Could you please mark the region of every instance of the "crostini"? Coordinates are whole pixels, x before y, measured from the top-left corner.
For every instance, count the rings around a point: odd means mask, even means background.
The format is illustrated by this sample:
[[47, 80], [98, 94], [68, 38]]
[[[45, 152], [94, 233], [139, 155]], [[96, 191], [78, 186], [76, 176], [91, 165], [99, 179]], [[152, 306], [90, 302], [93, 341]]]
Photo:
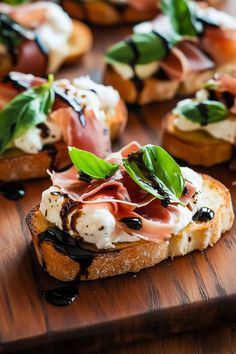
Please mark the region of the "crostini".
[[204, 89], [198, 91], [194, 99], [186, 99], [178, 103], [176, 107], [166, 118], [164, 124], [163, 145], [172, 155], [181, 159], [193, 165], [210, 166], [230, 160], [233, 151], [233, 147], [236, 143], [236, 77], [233, 73], [229, 74], [223, 73], [216, 73], [214, 77], [205, 84]]
[[[65, 11], [72, 17], [80, 20], [84, 20], [96, 25], [105, 26], [130, 23], [135, 23], [140, 22], [146, 20], [153, 19], [159, 11], [159, 0], [60, 0], [60, 2]], [[223, 1], [221, 0], [207, 0], [208, 4], [212, 6], [216, 6]]]
[[55, 73], [63, 63], [77, 61], [80, 56], [88, 51], [92, 45], [92, 35], [90, 29], [84, 24], [75, 20], [72, 21], [66, 13], [57, 4], [49, 2], [36, 2], [32, 4], [16, 6], [12, 6], [4, 4], [0, 4], [0, 77], [2, 77], [12, 70], [27, 73], [31, 73], [38, 76], [43, 76], [48, 73]]
[[112, 88], [97, 84], [88, 77], [79, 77], [70, 81], [65, 79], [53, 82], [52, 77], [47, 81], [29, 74], [11, 72], [0, 84], [0, 180], [5, 182], [35, 178], [47, 176], [47, 169], [61, 170], [69, 166], [71, 162], [67, 150], [68, 144], [90, 151], [104, 157], [110, 153], [111, 145], [111, 140], [119, 136], [125, 127], [127, 116], [126, 108], [117, 91]]
[[222, 234], [232, 227], [234, 216], [230, 194], [227, 188], [214, 179], [206, 175], [201, 175], [186, 167], [180, 168], [168, 153], [160, 147], [151, 145], [141, 146], [134, 142], [103, 160], [88, 152], [71, 147], [69, 153], [74, 166], [64, 173], [51, 173], [52, 186], [43, 192], [40, 205], [36, 206], [25, 219], [31, 233], [36, 254], [40, 263], [50, 275], [62, 281], [71, 281], [75, 279], [89, 280], [111, 276], [128, 272], [135, 272], [154, 265], [167, 258], [186, 254], [194, 250], [202, 250], [218, 241]]
[[107, 65], [104, 78], [105, 83], [113, 85], [120, 93], [123, 99], [129, 103], [143, 105], [148, 103], [168, 100], [177, 95], [186, 96], [194, 93], [218, 70], [228, 70], [228, 65], [235, 65], [236, 51], [236, 19], [225, 13], [210, 7], [201, 7], [195, 3], [185, 0], [173, 1], [161, 0], [163, 14], [159, 15], [153, 22], [145, 22], [134, 27], [134, 34], [122, 41], [114, 45], [107, 51], [106, 58]]
[[88, 0], [61, 0], [60, 2], [65, 11], [67, 11], [70, 16], [77, 19], [84, 20], [94, 24], [103, 26], [121, 24], [127, 23], [138, 22], [154, 18], [158, 11], [157, 0]]

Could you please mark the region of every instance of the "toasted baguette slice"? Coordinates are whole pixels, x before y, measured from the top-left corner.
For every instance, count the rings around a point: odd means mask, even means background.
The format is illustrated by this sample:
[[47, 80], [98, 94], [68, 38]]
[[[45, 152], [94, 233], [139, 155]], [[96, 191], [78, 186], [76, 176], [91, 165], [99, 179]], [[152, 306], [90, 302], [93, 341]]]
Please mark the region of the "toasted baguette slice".
[[186, 96], [191, 95], [198, 90], [202, 88], [203, 84], [210, 79], [213, 75], [215, 71], [213, 70], [207, 70], [200, 73], [189, 73], [184, 82], [181, 82], [177, 80], [162, 80], [155, 77], [152, 77], [142, 80], [142, 86], [138, 85], [138, 87], [133, 80], [124, 79], [122, 76], [117, 73], [111, 65], [107, 65], [105, 70], [104, 77], [104, 83], [112, 86], [118, 90], [121, 96], [127, 103], [143, 105], [154, 102], [159, 102], [173, 99], [177, 95], [182, 96]]
[[91, 31], [87, 25], [79, 21], [73, 20], [73, 30], [69, 40], [70, 49], [70, 53], [69, 54], [65, 60], [65, 63], [72, 63], [78, 60], [80, 57], [91, 49], [93, 41]]
[[140, 22], [146, 20], [151, 19], [158, 13], [158, 8], [144, 11], [139, 11], [129, 6], [127, 6], [120, 8], [114, 4], [102, 0], [98, 1], [97, 0], [84, 2], [69, 0], [60, 0], [61, 4], [64, 10], [73, 18], [81, 20], [85, 20], [91, 23], [102, 26], [106, 26], [127, 23], [131, 23]]
[[233, 145], [220, 139], [216, 139], [206, 132], [200, 130], [192, 132], [185, 132], [181, 131], [174, 126], [173, 121], [175, 117], [171, 112], [166, 118], [164, 125], [164, 130], [163, 139], [162, 143], [165, 149], [172, 155], [187, 162], [192, 165], [199, 165], [208, 167], [217, 164], [230, 160], [232, 155], [233, 149]]
[[[67, 145], [63, 140], [52, 145], [46, 146], [44, 150], [36, 154], [27, 154], [15, 148], [7, 150], [4, 154], [0, 156], [0, 181], [5, 182], [45, 177], [47, 176], [47, 169], [61, 170], [67, 167], [71, 164], [67, 149]], [[124, 103], [121, 99], [116, 108], [115, 114], [107, 115], [107, 122], [109, 127], [111, 139], [113, 140], [119, 137], [122, 133], [125, 127], [127, 120], [127, 111]]]
[[154, 243], [146, 241], [140, 241], [133, 243], [128, 243], [118, 244], [114, 251], [109, 252], [106, 250], [102, 253], [98, 250], [98, 254], [92, 260], [91, 264], [87, 269], [86, 274], [80, 274], [80, 264], [55, 249], [52, 243], [47, 241], [39, 242], [39, 234], [53, 226], [45, 218], [37, 206], [27, 215], [26, 222], [31, 233], [37, 257], [40, 262], [51, 276], [63, 281], [71, 281], [79, 277], [83, 280], [90, 280], [122, 274], [128, 272], [137, 272], [145, 268], [153, 266], [165, 259], [186, 254], [194, 250], [201, 250], [213, 245], [220, 239], [221, 235], [232, 227], [234, 216], [230, 194], [227, 188], [219, 182], [207, 175], [203, 175], [202, 206], [210, 207], [215, 213], [215, 217], [209, 222], [192, 222], [180, 232], [176, 236], [172, 236], [169, 241], [162, 241], [159, 243]]

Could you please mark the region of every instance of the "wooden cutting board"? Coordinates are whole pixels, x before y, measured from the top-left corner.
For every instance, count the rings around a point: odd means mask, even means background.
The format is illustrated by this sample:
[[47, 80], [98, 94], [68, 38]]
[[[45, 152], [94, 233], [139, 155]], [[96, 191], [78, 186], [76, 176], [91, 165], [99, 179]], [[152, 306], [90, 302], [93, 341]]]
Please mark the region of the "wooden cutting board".
[[[187, 256], [163, 262], [155, 267], [142, 271], [136, 275], [129, 274], [107, 279], [83, 283], [80, 288], [80, 295], [77, 302], [65, 308], [58, 308], [44, 302], [39, 295], [41, 291], [58, 283], [47, 275], [39, 266], [34, 256], [30, 236], [24, 221], [26, 213], [40, 200], [41, 192], [51, 184], [48, 178], [25, 183], [27, 193], [25, 197], [16, 203], [0, 197], [0, 351], [13, 350], [19, 352], [21, 348], [58, 341], [72, 340], [77, 341], [80, 352], [100, 349], [100, 351], [119, 345], [179, 332], [200, 329], [234, 319], [236, 315], [236, 224], [214, 247], [202, 252], [195, 252]], [[130, 113], [128, 126], [126, 131], [114, 146], [114, 150], [134, 139], [143, 144], [151, 143], [158, 144], [160, 140], [162, 117], [174, 106], [175, 102], [149, 106]], [[106, 47], [130, 32], [130, 28], [94, 29], [95, 43], [93, 51], [82, 59], [78, 66], [64, 68], [57, 77], [71, 77], [82, 74], [90, 74], [94, 80], [100, 81], [103, 67], [102, 53]], [[236, 188], [231, 185], [236, 175], [228, 170], [227, 164], [204, 171], [226, 184], [232, 193], [233, 200], [236, 201]], [[236, 14], [232, 0], [229, 4]]]

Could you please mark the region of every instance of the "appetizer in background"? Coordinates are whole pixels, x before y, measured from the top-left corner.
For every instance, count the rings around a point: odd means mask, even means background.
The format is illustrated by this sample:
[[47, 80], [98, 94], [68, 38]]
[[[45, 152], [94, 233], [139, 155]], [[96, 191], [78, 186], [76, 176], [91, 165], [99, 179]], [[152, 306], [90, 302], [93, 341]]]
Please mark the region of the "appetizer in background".
[[106, 83], [111, 84], [118, 89], [121, 95], [128, 103], [143, 104], [171, 99], [177, 95], [190, 95], [200, 88], [204, 82], [210, 78], [216, 70], [227, 70], [228, 66], [236, 64], [236, 19], [225, 13], [209, 7], [201, 7], [192, 1], [182, 0], [161, 0], [162, 13], [152, 22], [145, 22], [135, 26], [133, 35], [111, 47], [106, 54], [107, 65], [104, 79]]
[[[108, 26], [111, 25], [140, 22], [146, 20], [153, 19], [155, 15], [159, 12], [159, 0], [60, 0], [60, 2], [65, 11], [72, 17], [80, 20], [84, 20], [96, 25]], [[208, 4], [214, 6], [219, 5], [223, 0], [207, 0]]]
[[156, 0], [59, 0], [64, 9], [71, 17], [76, 18], [81, 20], [85, 20], [91, 23], [99, 25], [111, 25], [128, 23], [133, 22], [138, 22], [154, 18], [158, 11], [157, 2]]
[[193, 165], [209, 166], [229, 160], [232, 155], [233, 147], [236, 143], [236, 76], [233, 74], [217, 73], [214, 77], [205, 84], [205, 88], [197, 92], [195, 99], [186, 99], [179, 102], [173, 112], [167, 116], [165, 123], [165, 130], [163, 138], [164, 147], [174, 156], [184, 160]]
[[206, 175], [201, 175], [186, 167], [180, 168], [168, 153], [160, 147], [151, 145], [141, 146], [134, 142], [103, 160], [88, 152], [71, 147], [69, 153], [74, 166], [66, 172], [60, 173], [51, 172], [52, 186], [43, 192], [40, 205], [35, 207], [25, 219], [31, 232], [35, 249], [39, 262], [50, 275], [62, 281], [71, 281], [79, 278], [83, 280], [101, 278], [129, 272], [135, 272], [154, 265], [167, 258], [186, 254], [196, 249], [202, 250], [218, 241], [222, 234], [231, 228], [234, 217], [230, 193], [221, 183]]
[[12, 70], [42, 76], [48, 73], [56, 72], [63, 63], [77, 61], [79, 57], [90, 49], [92, 44], [92, 36], [88, 27], [84, 24], [78, 21], [72, 21], [66, 13], [57, 4], [48, 2], [36, 2], [32, 4], [17, 6], [12, 6], [4, 4], [0, 4], [0, 77], [2, 77]]
[[120, 135], [126, 123], [127, 115], [126, 108], [117, 91], [112, 88], [97, 84], [88, 77], [81, 77], [70, 80], [59, 80], [54, 82], [50, 76], [49, 81], [21, 73], [11, 72], [0, 85], [0, 180], [6, 182], [47, 176], [47, 169], [54, 169], [59, 170], [69, 166], [71, 162], [67, 150], [67, 145], [72, 145], [89, 151], [103, 157], [109, 154], [111, 149], [111, 139]]

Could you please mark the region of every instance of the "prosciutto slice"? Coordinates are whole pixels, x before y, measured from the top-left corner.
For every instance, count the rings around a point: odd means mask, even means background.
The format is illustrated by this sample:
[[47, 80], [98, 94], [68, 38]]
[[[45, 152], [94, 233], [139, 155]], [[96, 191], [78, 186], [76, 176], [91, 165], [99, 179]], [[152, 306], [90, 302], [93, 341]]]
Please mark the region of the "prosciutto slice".
[[[12, 70], [18, 71], [24, 73], [31, 73], [34, 75], [42, 76], [47, 73], [48, 59], [47, 52], [40, 42], [38, 38], [35, 36], [33, 30], [31, 33], [32, 40], [22, 35], [22, 42], [17, 49], [17, 63], [12, 65]], [[8, 5], [4, 4], [0, 4], [0, 12], [7, 14], [13, 21], [15, 21], [21, 25], [26, 28], [26, 32], [42, 23], [45, 16], [45, 11], [40, 10], [36, 10], [32, 11], [32, 5], [26, 5], [15, 7]], [[31, 8], [31, 11], [28, 10]]]
[[[102, 120], [97, 119], [93, 111], [85, 109], [84, 112], [80, 113], [75, 112], [71, 107], [67, 108], [61, 108], [55, 111], [50, 115], [53, 120], [58, 124], [62, 131], [64, 140], [66, 141], [69, 146], [75, 146], [93, 153], [101, 157], [107, 156], [111, 151], [111, 147], [109, 130], [106, 125]], [[83, 118], [84, 122], [81, 122], [81, 115]]]
[[160, 66], [163, 68], [170, 78], [180, 80], [184, 79], [188, 73], [193, 72], [200, 72], [206, 70], [212, 69], [215, 65], [213, 61], [206, 56], [195, 44], [188, 41], [182, 41], [178, 46], [173, 48], [169, 54], [164, 60], [160, 62]]
[[[121, 168], [111, 177], [105, 180], [92, 180], [90, 184], [84, 182], [79, 180], [79, 174], [75, 167], [72, 168], [62, 173], [50, 173], [52, 181], [54, 186], [60, 188], [61, 192], [67, 195], [72, 199], [80, 203], [97, 205], [99, 202], [106, 206], [110, 204], [109, 210], [111, 210], [117, 221], [118, 227], [129, 233], [149, 241], [156, 242], [170, 238], [175, 227], [173, 215], [179, 214], [180, 210], [177, 205], [170, 205], [166, 208], [162, 206], [161, 201], [156, 199], [155, 197], [141, 189], [129, 176], [121, 164], [122, 157], [127, 157], [130, 153], [135, 152], [141, 147], [138, 143], [133, 142], [119, 152], [111, 154], [107, 159], [109, 161], [119, 163]], [[142, 223], [142, 227], [138, 230], [132, 230], [123, 223], [122, 218], [139, 218]], [[187, 193], [180, 198], [186, 206], [195, 192], [195, 188], [191, 183], [186, 181], [186, 187]]]
[[234, 61], [236, 56], [236, 29], [232, 29], [212, 27], [208, 27], [205, 29], [204, 36], [200, 40], [200, 45], [203, 50], [209, 55], [213, 58], [214, 62], [218, 65], [224, 65], [230, 63]]

